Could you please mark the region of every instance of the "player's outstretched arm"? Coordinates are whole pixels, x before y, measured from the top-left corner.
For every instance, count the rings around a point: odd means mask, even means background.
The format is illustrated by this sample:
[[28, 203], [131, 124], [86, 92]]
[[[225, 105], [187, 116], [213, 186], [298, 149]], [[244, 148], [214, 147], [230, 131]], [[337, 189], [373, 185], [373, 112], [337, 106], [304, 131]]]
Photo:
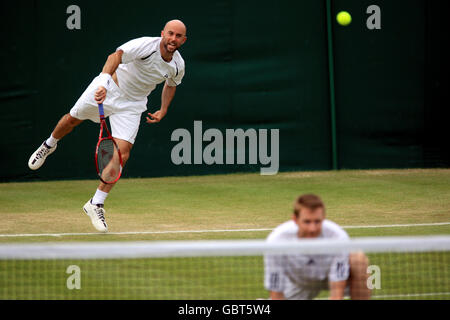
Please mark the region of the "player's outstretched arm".
[[176, 86], [170, 86], [165, 83], [162, 93], [161, 100], [161, 108], [153, 114], [149, 112], [148, 114], [151, 118], [147, 117], [147, 123], [156, 123], [161, 121], [162, 119], [166, 114], [169, 106], [171, 102], [172, 101], [176, 91]]
[[103, 85], [99, 86], [95, 94], [95, 99], [98, 104], [103, 103], [106, 97], [106, 86], [107, 81], [113, 81], [112, 76], [115, 72], [122, 60], [123, 50], [117, 50], [116, 52], [109, 55], [105, 64], [102, 70], [101, 78]]
[[344, 294], [347, 283], [347, 281], [343, 280], [345, 281], [340, 281], [330, 282], [330, 300], [341, 300], [344, 298]]

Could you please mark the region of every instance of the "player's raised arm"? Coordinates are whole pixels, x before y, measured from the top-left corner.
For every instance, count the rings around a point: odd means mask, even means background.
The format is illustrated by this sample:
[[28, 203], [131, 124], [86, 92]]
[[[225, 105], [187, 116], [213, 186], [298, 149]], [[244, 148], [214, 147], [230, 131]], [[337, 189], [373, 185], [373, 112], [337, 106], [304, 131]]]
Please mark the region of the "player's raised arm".
[[113, 81], [112, 76], [115, 72], [119, 65], [122, 61], [123, 50], [118, 49], [116, 52], [109, 55], [100, 75], [102, 85], [99, 87], [95, 93], [95, 99], [98, 104], [103, 103], [106, 97], [106, 89], [108, 81]]

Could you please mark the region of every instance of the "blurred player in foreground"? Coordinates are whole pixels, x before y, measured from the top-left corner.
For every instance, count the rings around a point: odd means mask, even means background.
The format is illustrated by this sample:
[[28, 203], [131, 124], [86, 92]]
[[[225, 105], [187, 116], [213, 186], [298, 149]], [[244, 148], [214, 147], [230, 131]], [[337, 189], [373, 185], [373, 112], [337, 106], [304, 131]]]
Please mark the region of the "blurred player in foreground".
[[[324, 255], [288, 254], [281, 255], [271, 254], [265, 256], [265, 288], [270, 291], [270, 299], [275, 300], [285, 299], [298, 300], [314, 299], [322, 290], [330, 290], [330, 299], [343, 299], [345, 292], [350, 290], [351, 299], [370, 299], [370, 290], [367, 286], [367, 275], [368, 259], [363, 252], [348, 254]], [[273, 230], [266, 240], [271, 243], [276, 242], [295, 241], [308, 238], [329, 239], [349, 239], [348, 234], [339, 226], [333, 222], [325, 219], [325, 207], [320, 197], [312, 194], [305, 194], [297, 198], [294, 205], [294, 212], [292, 220], [284, 223]]]
[[[166, 23], [160, 37], [143, 37], [132, 40], [124, 44], [108, 57], [101, 74], [94, 79], [75, 104], [68, 114], [63, 116], [50, 136], [30, 157], [28, 164], [31, 170], [36, 170], [42, 166], [47, 156], [55, 151], [58, 141], [73, 130], [78, 125], [86, 119], [99, 123], [99, 117], [98, 104], [103, 103], [105, 116], [109, 118], [113, 136], [121, 152], [124, 166], [128, 159], [139, 128], [141, 113], [147, 110], [147, 96], [155, 89], [156, 85], [165, 82], [162, 93], [160, 110], [152, 114], [148, 112], [147, 123], [158, 123], [166, 114], [169, 106], [175, 94], [176, 86], [180, 84], [185, 72], [184, 61], [177, 50], [186, 42], [186, 27], [180, 20], [173, 20]], [[107, 232], [107, 225], [105, 219], [104, 201], [114, 184], [100, 183], [93, 197], [84, 205], [83, 210], [91, 219], [92, 223], [96, 229], [103, 232]]]

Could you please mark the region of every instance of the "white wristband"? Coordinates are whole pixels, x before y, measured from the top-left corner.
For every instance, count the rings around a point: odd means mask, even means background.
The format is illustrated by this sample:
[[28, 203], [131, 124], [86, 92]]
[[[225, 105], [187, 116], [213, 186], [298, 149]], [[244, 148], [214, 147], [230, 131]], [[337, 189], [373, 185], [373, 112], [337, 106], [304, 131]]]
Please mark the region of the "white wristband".
[[99, 85], [104, 87], [106, 90], [109, 86], [110, 81], [113, 81], [111, 75], [107, 73], [101, 73], [99, 76]]

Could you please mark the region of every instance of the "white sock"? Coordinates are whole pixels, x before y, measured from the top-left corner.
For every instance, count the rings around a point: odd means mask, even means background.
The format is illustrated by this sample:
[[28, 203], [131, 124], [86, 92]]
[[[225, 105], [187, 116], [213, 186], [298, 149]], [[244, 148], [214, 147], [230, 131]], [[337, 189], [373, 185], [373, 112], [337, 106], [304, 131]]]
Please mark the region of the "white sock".
[[55, 146], [59, 140], [59, 139], [54, 138], [53, 135], [50, 135], [50, 136], [46, 141], [47, 146], [51, 147], [51, 148]]
[[104, 204], [104, 202], [106, 198], [108, 195], [108, 193], [102, 191], [98, 189], [97, 189], [95, 194], [93, 198], [92, 199], [92, 204], [96, 205], [97, 204]]

